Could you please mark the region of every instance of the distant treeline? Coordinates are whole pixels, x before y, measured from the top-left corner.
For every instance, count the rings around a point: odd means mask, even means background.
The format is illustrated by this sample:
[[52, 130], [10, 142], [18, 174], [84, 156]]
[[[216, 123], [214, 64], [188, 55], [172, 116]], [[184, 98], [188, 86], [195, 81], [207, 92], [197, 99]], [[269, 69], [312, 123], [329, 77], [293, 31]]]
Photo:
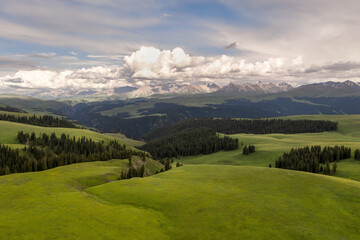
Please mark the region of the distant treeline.
[[154, 140], [142, 146], [141, 149], [148, 152], [156, 159], [168, 158], [184, 156], [189, 156], [203, 154], [209, 154], [214, 153], [221, 150], [229, 151], [230, 150], [234, 150], [238, 148], [238, 139], [234, 139], [226, 136], [222, 137], [218, 136], [214, 130], [203, 128], [195, 130], [192, 130], [175, 133], [170, 136], [159, 139]]
[[30, 116], [18, 116], [10, 114], [0, 114], [0, 120], [27, 124], [45, 127], [54, 127], [73, 128], [77, 128], [79, 127], [65, 118], [60, 118], [49, 115], [37, 116], [36, 115]]
[[114, 159], [125, 159], [132, 155], [137, 155], [141, 156], [145, 153], [137, 152], [125, 148], [127, 147], [117, 141], [111, 141], [108, 143], [104, 143], [104, 141], [98, 142], [92, 140], [84, 137], [77, 139], [64, 134], [63, 133], [59, 139], [54, 133], [50, 135], [42, 134], [38, 137], [33, 133], [29, 134], [21, 132], [18, 132], [18, 138], [19, 142], [26, 145], [23, 150], [15, 150], [3, 145], [0, 146], [0, 175], [15, 173], [40, 171], [53, 168], [60, 166], [76, 163], [98, 161], [104, 161]]
[[208, 128], [220, 133], [229, 134], [243, 133], [256, 134], [261, 134], [282, 133], [286, 134], [305, 133], [309, 133], [329, 131], [333, 131], [337, 130], [337, 123], [335, 122], [320, 120], [294, 120], [272, 119], [254, 119], [256, 120], [244, 119], [239, 120], [231, 119], [214, 119], [205, 118], [201, 119], [190, 119], [169, 126], [158, 128], [143, 137], [147, 141], [168, 136], [181, 131], [190, 130], [201, 128]]
[[[321, 148], [321, 146], [308, 146], [303, 148], [293, 149], [289, 152], [284, 153], [276, 162], [276, 167], [280, 168], [310, 172], [314, 173], [335, 174], [337, 165], [336, 162], [341, 160], [346, 159], [351, 157], [351, 148], [346, 147], [342, 146], [328, 147]], [[332, 170], [330, 170], [330, 162], [335, 162], [333, 166]]]

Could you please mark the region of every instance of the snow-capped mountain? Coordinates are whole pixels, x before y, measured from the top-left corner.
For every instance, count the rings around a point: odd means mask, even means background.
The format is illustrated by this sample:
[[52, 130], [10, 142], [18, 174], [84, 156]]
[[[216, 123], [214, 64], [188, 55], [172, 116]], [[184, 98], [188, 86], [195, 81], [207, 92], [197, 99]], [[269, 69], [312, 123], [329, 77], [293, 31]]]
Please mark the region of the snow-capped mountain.
[[231, 82], [224, 86], [220, 87], [213, 83], [205, 83], [196, 85], [171, 83], [151, 86], [147, 85], [137, 88], [133, 86], [127, 86], [108, 89], [86, 90], [68, 89], [37, 89], [32, 91], [28, 90], [26, 92], [5, 92], [8, 94], [17, 94], [43, 98], [44, 99], [74, 99], [88, 101], [96, 101], [116, 99], [123, 99], [167, 95], [172, 96], [183, 95], [210, 94], [218, 96], [245, 96], [271, 94], [277, 94], [299, 96], [310, 96], [314, 97], [327, 96], [337, 96], [360, 95], [360, 84], [349, 80], [342, 82], [330, 82], [332, 81], [311, 84], [307, 84], [299, 86], [294, 86], [285, 82], [269, 83], [265, 83], [261, 82], [236, 84]]
[[284, 82], [278, 83], [262, 83], [264, 82], [251, 83], [235, 84], [231, 82], [229, 84], [224, 86], [217, 91], [216, 90], [215, 94], [222, 95], [252, 95], [265, 94], [274, 93], [285, 92], [290, 90], [294, 88], [290, 85]]
[[213, 83], [213, 84], [190, 85], [171, 84], [156, 86], [143, 86], [129, 93], [128, 92], [128, 96], [132, 98], [141, 97], [148, 97], [154, 95], [186, 95], [197, 94], [210, 93], [215, 91], [219, 89], [217, 85]]

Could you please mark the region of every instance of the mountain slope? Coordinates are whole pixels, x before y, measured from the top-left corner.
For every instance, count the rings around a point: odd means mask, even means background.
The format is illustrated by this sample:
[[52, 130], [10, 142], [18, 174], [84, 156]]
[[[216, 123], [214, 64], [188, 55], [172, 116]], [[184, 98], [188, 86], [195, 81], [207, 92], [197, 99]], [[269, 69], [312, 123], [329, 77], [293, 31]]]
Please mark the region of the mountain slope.
[[292, 89], [294, 88], [290, 85], [285, 83], [265, 83], [260, 82], [256, 83], [250, 83], [238, 84], [230, 83], [227, 85], [214, 92], [215, 95], [232, 96], [230, 95], [241, 95], [245, 96], [252, 95], [257, 95], [273, 93], [284, 92]]
[[286, 92], [273, 95], [272, 97], [309, 97], [313, 98], [326, 97], [356, 97], [360, 96], [360, 84], [350, 81], [346, 81], [344, 82], [327, 82], [310, 84], [301, 86], [290, 90]]

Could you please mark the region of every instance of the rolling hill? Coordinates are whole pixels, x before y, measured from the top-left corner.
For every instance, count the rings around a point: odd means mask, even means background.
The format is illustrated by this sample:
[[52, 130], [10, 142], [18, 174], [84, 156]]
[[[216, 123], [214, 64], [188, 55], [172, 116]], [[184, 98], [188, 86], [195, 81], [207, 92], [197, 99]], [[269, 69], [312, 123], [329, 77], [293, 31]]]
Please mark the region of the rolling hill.
[[[166, 172], [148, 177], [116, 181], [123, 168], [127, 166], [127, 160], [116, 160], [75, 164], [59, 167], [41, 172], [5, 175], [0, 177], [0, 205], [1, 239], [116, 239], [120, 237], [126, 239], [323, 239], [357, 239], [359, 232], [360, 217], [355, 213], [360, 211], [360, 163], [351, 159], [339, 162], [337, 177], [271, 168], [267, 166], [281, 153], [293, 147], [314, 144], [330, 145], [337, 144], [345, 144], [354, 148], [360, 146], [360, 124], [360, 116], [294, 116], [285, 118], [300, 119], [325, 119], [339, 122], [338, 132], [287, 135], [281, 134], [260, 135], [242, 134], [232, 135], [247, 144], [256, 144], [257, 152], [244, 158], [239, 151], [221, 152], [215, 154], [180, 159], [186, 165]], [[112, 139], [112, 137], [86, 130], [76, 129], [44, 128], [16, 123], [0, 121], [1, 142], [16, 147], [16, 130], [44, 132], [59, 132], [68, 131], [69, 135], [90, 137], [100, 140]], [[146, 163], [148, 172], [153, 173], [161, 167], [158, 162], [148, 159]]]

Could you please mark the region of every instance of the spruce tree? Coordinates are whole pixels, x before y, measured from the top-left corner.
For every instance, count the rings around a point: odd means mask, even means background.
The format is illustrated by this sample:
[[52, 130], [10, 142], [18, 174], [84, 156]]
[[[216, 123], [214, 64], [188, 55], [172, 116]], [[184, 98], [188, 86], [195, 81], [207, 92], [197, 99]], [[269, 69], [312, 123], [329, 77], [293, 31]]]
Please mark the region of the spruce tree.
[[324, 174], [326, 175], [330, 175], [330, 167], [329, 162], [326, 162], [326, 165], [324, 170]]
[[337, 168], [337, 164], [336, 161], [333, 165], [332, 172], [333, 175], [335, 175]]

